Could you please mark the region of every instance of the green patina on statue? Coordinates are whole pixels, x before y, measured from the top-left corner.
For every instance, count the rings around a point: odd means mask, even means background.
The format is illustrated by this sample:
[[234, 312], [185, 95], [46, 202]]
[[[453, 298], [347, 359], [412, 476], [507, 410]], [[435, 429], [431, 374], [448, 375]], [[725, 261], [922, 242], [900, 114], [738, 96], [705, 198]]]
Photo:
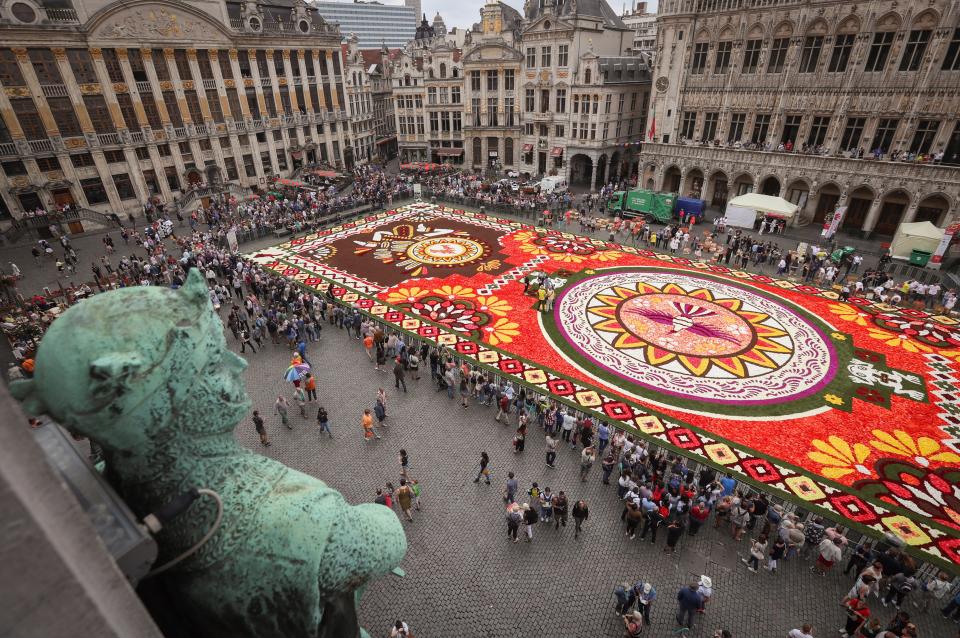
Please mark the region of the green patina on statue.
[[[232, 433], [251, 407], [240, 376], [247, 363], [227, 349], [221, 322], [213, 312], [204, 280], [194, 268], [182, 290], [138, 286], [100, 294], [69, 309], [52, 325], [38, 348], [34, 380], [17, 382], [12, 390], [31, 414], [45, 413], [102, 446], [115, 487], [137, 515], [143, 517], [192, 487], [216, 490], [224, 502], [223, 521], [215, 535], [197, 552], [160, 577], [182, 597], [198, 636], [315, 638], [354, 637], [361, 633], [356, 616], [355, 593], [369, 580], [394, 568], [406, 552], [406, 538], [393, 511], [377, 504], [348, 505], [340, 494], [319, 480], [241, 447]], [[181, 554], [200, 540], [215, 521], [216, 504], [203, 497], [157, 534], [161, 564]]]

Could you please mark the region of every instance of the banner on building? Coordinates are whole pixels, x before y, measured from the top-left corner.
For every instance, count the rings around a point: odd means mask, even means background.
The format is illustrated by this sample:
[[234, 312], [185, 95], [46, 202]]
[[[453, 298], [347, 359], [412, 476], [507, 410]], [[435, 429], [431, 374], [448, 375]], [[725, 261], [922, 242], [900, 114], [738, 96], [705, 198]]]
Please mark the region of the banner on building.
[[846, 206], [836, 207], [833, 213], [826, 218], [824, 222], [824, 226], [821, 232], [821, 236], [827, 239], [832, 238], [838, 230], [847, 210]]
[[936, 264], [938, 269], [943, 258], [951, 243], [960, 231], [960, 224], [953, 224], [945, 229], [944, 234], [933, 255], [930, 260], [930, 264]]

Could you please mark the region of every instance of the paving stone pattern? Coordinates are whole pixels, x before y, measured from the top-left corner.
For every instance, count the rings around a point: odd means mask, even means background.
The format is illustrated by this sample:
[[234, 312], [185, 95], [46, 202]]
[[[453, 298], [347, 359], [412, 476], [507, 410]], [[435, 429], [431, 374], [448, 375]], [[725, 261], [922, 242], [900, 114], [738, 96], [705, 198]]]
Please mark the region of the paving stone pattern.
[[[835, 635], [844, 622], [839, 602], [853, 581], [837, 573], [814, 577], [806, 561], [789, 561], [775, 574], [749, 572], [739, 558], [747, 552], [748, 535], [739, 545], [727, 534], [704, 527], [696, 537], [684, 536], [677, 555], [665, 554], [663, 530], [656, 545], [627, 538], [619, 518], [621, 508], [614, 485], [603, 486], [598, 462], [585, 483], [580, 483], [578, 456], [566, 446], [559, 450], [556, 470], [545, 467], [542, 435], [534, 425], [524, 452], [516, 456], [510, 447], [513, 430], [494, 422], [495, 409], [473, 405], [465, 410], [434, 389], [425, 370], [420, 381], [408, 380], [408, 394], [394, 388], [392, 372], [377, 372], [359, 342], [325, 323], [322, 342], [310, 346], [307, 353], [317, 373], [320, 402], [329, 410], [334, 439], [319, 436], [315, 422], [316, 406], [309, 407], [309, 419], [301, 419], [291, 401], [293, 431], [287, 430], [271, 412], [278, 392], [291, 397], [292, 387], [280, 379], [290, 357], [285, 347], [266, 344], [264, 350], [247, 356], [246, 382], [256, 408], [265, 415], [272, 446], [263, 449], [248, 419], [236, 431], [241, 443], [328, 482], [352, 502], [373, 501], [376, 488], [389, 481], [399, 485], [398, 450], [408, 450], [411, 476], [421, 482], [423, 507], [406, 526], [410, 548], [402, 565], [407, 577], [387, 576], [371, 584], [363, 596], [360, 618], [374, 637], [387, 636], [393, 620], [404, 619], [418, 637], [471, 636], [549, 636], [620, 637], [624, 631], [611, 595], [617, 583], [647, 579], [659, 590], [648, 636], [673, 636], [676, 591], [703, 573], [713, 578], [715, 594], [690, 636], [712, 636], [717, 628], [727, 628], [737, 637], [780, 637], [806, 621], [814, 624], [817, 636]], [[574, 540], [573, 530], [536, 525], [532, 544], [508, 542], [501, 491], [509, 470], [515, 472], [524, 492], [533, 482], [566, 492], [571, 502], [583, 497], [591, 508], [581, 538]], [[388, 415], [382, 439], [364, 443], [360, 423], [361, 410], [373, 407], [378, 385], [388, 390]], [[947, 636], [949, 623], [934, 612], [920, 619], [921, 636]], [[473, 483], [481, 451], [490, 454], [493, 486]], [[893, 609], [874, 606], [884, 622], [893, 617]], [[231, 347], [238, 347], [228, 332]]]

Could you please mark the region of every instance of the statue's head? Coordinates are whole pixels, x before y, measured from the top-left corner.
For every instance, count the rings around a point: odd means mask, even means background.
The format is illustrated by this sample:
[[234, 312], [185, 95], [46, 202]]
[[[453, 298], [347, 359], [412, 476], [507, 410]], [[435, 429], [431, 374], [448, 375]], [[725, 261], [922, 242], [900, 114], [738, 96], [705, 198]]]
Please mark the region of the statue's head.
[[207, 286], [198, 270], [192, 269], [184, 286], [177, 290], [151, 286], [130, 287], [97, 295], [69, 309], [53, 323], [38, 347], [34, 378], [13, 384], [12, 391], [31, 414], [45, 413], [71, 429], [96, 441], [109, 450], [143, 450], [183, 436], [197, 437], [230, 431], [251, 407], [240, 376], [247, 363], [227, 349], [222, 324], [211, 308]]

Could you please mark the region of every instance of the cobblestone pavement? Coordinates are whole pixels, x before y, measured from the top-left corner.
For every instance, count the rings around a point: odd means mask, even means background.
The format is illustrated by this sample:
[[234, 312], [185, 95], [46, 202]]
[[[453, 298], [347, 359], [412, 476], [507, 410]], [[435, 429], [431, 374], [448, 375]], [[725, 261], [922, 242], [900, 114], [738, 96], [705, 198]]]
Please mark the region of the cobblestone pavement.
[[[290, 396], [292, 387], [280, 380], [289, 358], [284, 347], [269, 345], [247, 358], [246, 382], [255, 407], [265, 415], [272, 446], [263, 449], [248, 418], [238, 428], [237, 437], [245, 445], [322, 479], [342, 492], [350, 502], [372, 501], [377, 487], [399, 480], [398, 450], [408, 450], [411, 476], [421, 482], [423, 507], [406, 526], [410, 549], [402, 564], [406, 577], [385, 576], [367, 588], [360, 610], [361, 620], [374, 637], [387, 636], [390, 624], [398, 618], [405, 620], [418, 637], [543, 636], [619, 637], [623, 626], [614, 611], [613, 588], [619, 583], [647, 579], [659, 590], [648, 636], [673, 636], [676, 591], [705, 573], [713, 578], [715, 593], [704, 616], [699, 617], [691, 636], [713, 636], [714, 629], [727, 628], [738, 637], [780, 637], [805, 622], [814, 623], [816, 636], [834, 635], [844, 622], [839, 602], [853, 581], [836, 572], [820, 578], [811, 573], [808, 562], [789, 561], [776, 573], [750, 573], [738, 558], [746, 553], [748, 536], [739, 545], [727, 534], [706, 527], [695, 537], [684, 536], [677, 555], [665, 554], [663, 533], [655, 545], [625, 537], [615, 486], [603, 486], [598, 463], [585, 483], [578, 481], [578, 459], [568, 447], [560, 449], [556, 470], [545, 467], [542, 437], [534, 427], [524, 452], [515, 456], [510, 445], [513, 429], [495, 423], [493, 408], [472, 405], [465, 411], [431, 386], [428, 373], [419, 381], [408, 380], [408, 394], [393, 388], [393, 374], [376, 371], [358, 341], [325, 324], [322, 341], [307, 350], [318, 376], [320, 403], [329, 410], [334, 439], [319, 436], [315, 424], [316, 404], [308, 409], [309, 420], [292, 414], [293, 431], [282, 427], [271, 406], [280, 392]], [[572, 527], [558, 529], [536, 525], [532, 544], [508, 542], [501, 491], [509, 471], [514, 471], [524, 492], [533, 482], [566, 492], [571, 502], [584, 497], [591, 509], [581, 537], [574, 541]], [[359, 422], [363, 408], [372, 408], [378, 385], [388, 390], [388, 415], [382, 439], [364, 443]], [[947, 637], [949, 624], [935, 611], [918, 619], [922, 637]], [[490, 454], [493, 486], [473, 483], [480, 451]], [[875, 611], [885, 624], [895, 613], [876, 604]]]

